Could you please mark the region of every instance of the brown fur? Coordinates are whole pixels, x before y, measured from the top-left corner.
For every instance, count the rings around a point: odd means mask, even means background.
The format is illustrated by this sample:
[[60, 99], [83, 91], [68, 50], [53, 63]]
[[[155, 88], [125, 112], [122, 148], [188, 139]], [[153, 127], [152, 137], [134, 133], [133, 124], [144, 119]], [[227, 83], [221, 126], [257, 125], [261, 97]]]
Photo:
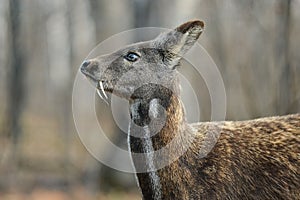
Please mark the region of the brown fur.
[[[163, 199], [300, 199], [300, 114], [295, 114], [279, 117], [270, 117], [247, 121], [225, 122], [208, 122], [193, 124], [190, 125], [197, 130], [196, 136], [188, 137], [189, 132], [185, 132], [183, 142], [188, 138], [195, 137], [189, 149], [176, 161], [162, 169], [158, 170], [162, 186]], [[183, 115], [181, 108], [177, 103], [172, 102], [168, 109], [168, 121], [165, 127], [162, 131], [158, 140], [167, 143], [170, 141], [170, 130], [177, 130], [184, 124]], [[204, 140], [208, 143], [216, 143], [212, 150], [208, 149], [201, 149]], [[143, 175], [137, 175], [141, 178], [140, 184], [143, 188]], [[172, 150], [176, 151], [180, 148], [180, 144]], [[159, 150], [158, 143], [153, 139], [157, 149]], [[153, 199], [146, 196], [145, 199]]]

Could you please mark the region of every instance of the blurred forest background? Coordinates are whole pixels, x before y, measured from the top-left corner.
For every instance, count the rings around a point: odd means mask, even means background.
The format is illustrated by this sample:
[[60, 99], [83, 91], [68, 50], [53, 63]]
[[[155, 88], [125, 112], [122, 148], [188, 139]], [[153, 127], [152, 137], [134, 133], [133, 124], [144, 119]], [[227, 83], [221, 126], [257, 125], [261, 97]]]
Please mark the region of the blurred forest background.
[[[82, 61], [95, 45], [116, 33], [137, 27], [158, 27], [173, 28], [188, 20], [198, 18], [206, 22], [205, 31], [199, 41], [212, 57], [219, 68], [225, 83], [227, 98], [227, 120], [240, 120], [258, 117], [300, 112], [300, 0], [228, 0], [224, 1], [214, 0], [72, 0], [1, 0], [0, 7], [0, 135], [0, 199], [136, 199], [140, 197], [133, 175], [116, 171], [102, 165], [89, 154], [81, 143], [76, 132], [72, 116], [72, 89], [74, 78]], [[199, 97], [204, 105], [202, 120], [209, 120], [209, 96], [204, 92], [206, 87], [193, 82], [193, 85], [199, 85]], [[114, 143], [125, 143], [126, 136], [117, 137], [119, 131], [108, 117], [106, 123]], [[110, 112], [109, 107], [99, 102], [98, 108], [105, 114]], [[188, 76], [189, 72], [183, 72]]]

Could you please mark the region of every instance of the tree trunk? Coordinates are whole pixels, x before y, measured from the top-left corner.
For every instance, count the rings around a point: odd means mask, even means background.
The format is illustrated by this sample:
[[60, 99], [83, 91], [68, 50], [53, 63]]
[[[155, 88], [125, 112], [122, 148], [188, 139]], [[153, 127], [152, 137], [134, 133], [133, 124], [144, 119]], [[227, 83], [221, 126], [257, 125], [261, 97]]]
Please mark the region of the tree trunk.
[[95, 26], [95, 36], [96, 42], [100, 42], [103, 38], [100, 33], [104, 33], [103, 32], [105, 25], [104, 19], [105, 17], [105, 13], [103, 12], [108, 12], [103, 9], [104, 5], [104, 2], [97, 0], [89, 0], [89, 4], [90, 8], [91, 17]]
[[275, 48], [274, 63], [279, 72], [279, 83], [277, 101], [277, 114], [287, 114], [289, 111], [290, 98], [291, 98], [290, 72], [289, 55], [289, 41], [290, 19], [290, 10], [291, 0], [278, 0], [276, 9], [277, 13], [277, 23], [276, 30], [277, 32], [275, 40], [276, 41]]
[[73, 43], [74, 39], [73, 24], [72, 16], [73, 4], [70, 0], [67, 1], [68, 6], [66, 8], [65, 12], [65, 16], [67, 23], [68, 28], [66, 33], [68, 40], [68, 68], [69, 68], [67, 72], [71, 74], [66, 78], [66, 82], [62, 91], [61, 96], [63, 104], [61, 109], [62, 113], [61, 112], [62, 120], [62, 126], [64, 141], [64, 165], [65, 175], [67, 186], [71, 186], [72, 182], [72, 178], [71, 169], [72, 169], [70, 157], [71, 157], [71, 139], [72, 139], [71, 135], [71, 130], [72, 108], [70, 102], [72, 102], [72, 90], [73, 84], [72, 79], [73, 75], [73, 71], [72, 69], [74, 65], [74, 47]]
[[22, 133], [22, 130], [20, 121], [22, 110], [24, 95], [24, 65], [23, 48], [21, 39], [20, 22], [20, 4], [21, 4], [19, 0], [10, 0], [9, 3], [9, 36], [8, 40], [9, 44], [9, 54], [8, 73], [8, 94], [7, 127], [7, 131], [10, 136], [12, 140], [13, 146], [14, 159], [16, 159], [19, 139]]

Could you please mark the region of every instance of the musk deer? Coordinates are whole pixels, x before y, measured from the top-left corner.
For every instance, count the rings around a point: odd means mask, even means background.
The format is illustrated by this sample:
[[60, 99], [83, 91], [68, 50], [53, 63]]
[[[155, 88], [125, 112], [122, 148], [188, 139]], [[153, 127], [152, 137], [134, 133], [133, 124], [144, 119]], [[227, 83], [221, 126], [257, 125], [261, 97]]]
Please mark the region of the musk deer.
[[[105, 91], [129, 100], [131, 121], [129, 127], [128, 144], [132, 157], [133, 165], [137, 170], [137, 181], [142, 193], [143, 199], [284, 199], [300, 199], [300, 114], [263, 118], [254, 120], [244, 121], [204, 122], [192, 124], [186, 123], [184, 109], [179, 96], [179, 85], [177, 68], [183, 55], [191, 48], [203, 31], [204, 23], [198, 20], [194, 20], [185, 23], [173, 30], [161, 34], [155, 39], [130, 45], [108, 55], [103, 55], [83, 62], [81, 69], [82, 73], [95, 84], [99, 95], [107, 97]], [[167, 150], [158, 155], [153, 153], [167, 147]], [[162, 162], [167, 162], [165, 166], [157, 167]]]

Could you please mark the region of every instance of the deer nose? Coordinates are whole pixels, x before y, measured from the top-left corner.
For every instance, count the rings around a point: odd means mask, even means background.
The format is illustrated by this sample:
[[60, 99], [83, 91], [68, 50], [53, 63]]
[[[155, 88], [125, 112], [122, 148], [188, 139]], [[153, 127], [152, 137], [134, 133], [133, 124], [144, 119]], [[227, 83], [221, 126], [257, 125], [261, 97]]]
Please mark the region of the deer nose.
[[81, 67], [82, 69], [87, 67], [90, 63], [90, 61], [86, 60], [82, 63]]
[[82, 64], [80, 68], [81, 72], [84, 73], [87, 71], [87, 67], [89, 66], [91, 62], [87, 60], [85, 60]]

